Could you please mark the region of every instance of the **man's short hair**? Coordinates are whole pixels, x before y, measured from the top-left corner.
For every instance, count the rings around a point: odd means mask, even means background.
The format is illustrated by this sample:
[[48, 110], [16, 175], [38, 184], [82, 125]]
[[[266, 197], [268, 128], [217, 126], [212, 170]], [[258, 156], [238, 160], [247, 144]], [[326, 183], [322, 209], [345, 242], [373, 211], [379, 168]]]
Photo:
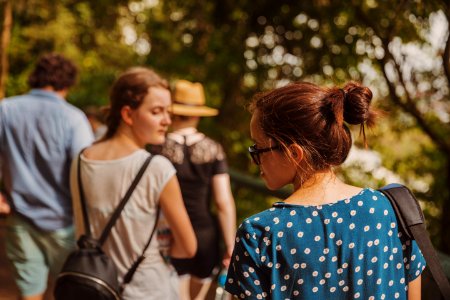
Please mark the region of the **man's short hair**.
[[59, 54], [53, 53], [42, 55], [42, 57], [37, 61], [34, 71], [30, 75], [28, 79], [28, 83], [31, 88], [42, 88], [48, 86], [52, 86], [57, 91], [69, 88], [75, 84], [78, 71], [76, 66], [70, 60]]

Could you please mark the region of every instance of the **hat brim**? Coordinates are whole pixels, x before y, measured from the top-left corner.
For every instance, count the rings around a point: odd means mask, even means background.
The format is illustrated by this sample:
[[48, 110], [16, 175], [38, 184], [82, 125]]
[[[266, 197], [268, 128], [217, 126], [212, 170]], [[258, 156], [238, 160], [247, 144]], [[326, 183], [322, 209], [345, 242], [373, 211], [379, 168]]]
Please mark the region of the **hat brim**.
[[170, 109], [170, 112], [175, 115], [188, 116], [198, 116], [200, 117], [215, 116], [218, 114], [218, 110], [216, 109], [205, 106], [193, 106], [173, 103]]

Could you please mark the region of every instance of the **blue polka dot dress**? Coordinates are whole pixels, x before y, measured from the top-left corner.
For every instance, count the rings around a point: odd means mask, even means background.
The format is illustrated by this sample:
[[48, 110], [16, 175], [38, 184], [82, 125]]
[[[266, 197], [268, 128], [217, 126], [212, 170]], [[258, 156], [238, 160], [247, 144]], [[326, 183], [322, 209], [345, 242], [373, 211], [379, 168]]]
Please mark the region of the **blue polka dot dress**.
[[420, 275], [425, 267], [425, 261], [415, 242], [407, 240], [398, 230], [395, 214], [387, 198], [380, 192], [370, 189], [363, 189], [360, 193], [350, 198], [320, 206], [304, 206], [277, 202], [269, 209], [246, 219], [238, 229], [234, 251], [227, 278], [225, 289], [232, 294], [240, 298], [259, 299], [407, 299], [407, 284]]

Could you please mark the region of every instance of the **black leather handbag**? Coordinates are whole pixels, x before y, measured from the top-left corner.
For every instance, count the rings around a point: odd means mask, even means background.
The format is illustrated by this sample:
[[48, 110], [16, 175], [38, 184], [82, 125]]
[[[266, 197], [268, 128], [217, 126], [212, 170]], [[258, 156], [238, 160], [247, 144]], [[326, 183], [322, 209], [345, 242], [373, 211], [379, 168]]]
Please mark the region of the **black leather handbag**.
[[55, 300], [120, 300], [122, 292], [126, 284], [130, 282], [136, 270], [145, 257], [144, 254], [150, 243], [155, 232], [157, 226], [159, 214], [159, 205], [157, 212], [155, 225], [148, 241], [141, 255], [133, 264], [124, 277], [122, 285], [119, 285], [117, 269], [112, 259], [105, 254], [101, 247], [106, 240], [110, 232], [150, 162], [153, 156], [152, 154], [144, 163], [121, 201], [106, 225], [99, 239], [93, 238], [91, 234], [85, 198], [81, 182], [80, 169], [80, 156], [78, 159], [78, 180], [83, 217], [86, 231], [86, 234], [81, 236], [77, 242], [78, 248], [69, 255], [64, 264], [62, 269], [57, 278], [54, 291]]

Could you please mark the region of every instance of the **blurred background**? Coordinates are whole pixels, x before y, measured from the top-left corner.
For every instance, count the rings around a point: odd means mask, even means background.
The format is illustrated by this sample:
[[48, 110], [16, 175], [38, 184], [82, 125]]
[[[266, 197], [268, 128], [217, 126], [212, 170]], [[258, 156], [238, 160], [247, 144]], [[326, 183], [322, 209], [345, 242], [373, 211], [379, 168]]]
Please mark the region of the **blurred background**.
[[[0, 98], [27, 92], [26, 79], [39, 55], [52, 51], [59, 52], [74, 60], [80, 68], [80, 77], [77, 86], [71, 90], [68, 101], [81, 108], [107, 105], [109, 87], [116, 76], [128, 67], [138, 65], [150, 66], [170, 80], [181, 78], [204, 83], [208, 105], [219, 108], [220, 116], [202, 120], [201, 129], [224, 145], [232, 171], [233, 187], [239, 220], [268, 207], [290, 189], [269, 193], [258, 178], [258, 171], [248, 157], [247, 148], [250, 144], [248, 125], [250, 116], [244, 107], [256, 92], [280, 86], [296, 80], [309, 81], [320, 84], [341, 86], [349, 80], [361, 82], [373, 90], [373, 105], [387, 112], [375, 128], [368, 132], [368, 149], [363, 146], [358, 130], [353, 134], [355, 146], [343, 167], [336, 172], [352, 184], [377, 188], [392, 181], [408, 185], [417, 195], [425, 212], [432, 241], [441, 252], [446, 263], [450, 254], [450, 43], [449, 35], [450, 7], [449, 1], [318, 0], [314, 1], [186, 0], [146, 0], [138, 1], [116, 0], [77, 1], [71, 0], [0, 0], [1, 28], [0, 63]], [[7, 284], [0, 279], [0, 300]], [[0, 272], [5, 270], [5, 260], [0, 260]]]

